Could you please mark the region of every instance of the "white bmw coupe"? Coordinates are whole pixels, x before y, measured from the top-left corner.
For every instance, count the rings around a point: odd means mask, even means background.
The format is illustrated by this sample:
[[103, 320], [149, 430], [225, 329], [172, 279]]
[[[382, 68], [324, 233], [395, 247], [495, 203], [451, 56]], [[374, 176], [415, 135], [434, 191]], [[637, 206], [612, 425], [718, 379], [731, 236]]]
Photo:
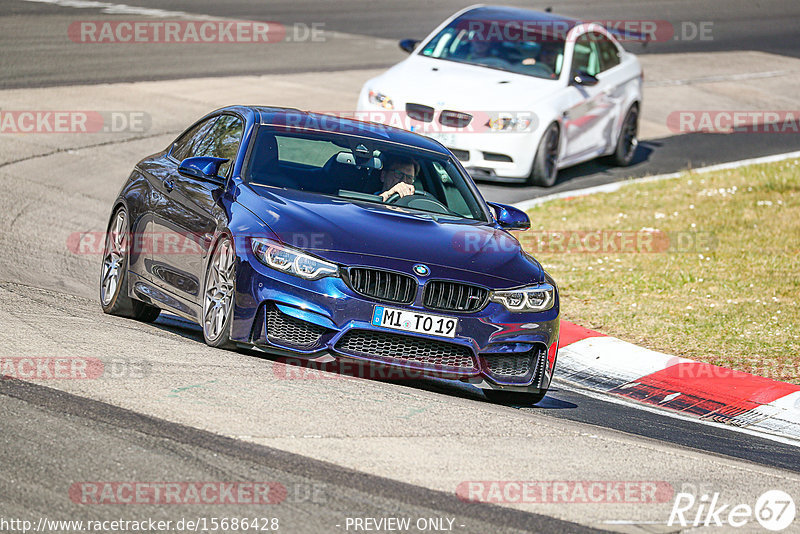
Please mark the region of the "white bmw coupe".
[[615, 165], [629, 165], [637, 148], [638, 119], [642, 103], [643, 71], [636, 56], [624, 50], [613, 34], [602, 25], [525, 9], [493, 6], [472, 6], [453, 15], [422, 41], [404, 40], [399, 43], [411, 56], [365, 84], [356, 105], [362, 119], [393, 124], [433, 137], [453, 152], [475, 179], [513, 181], [548, 187], [555, 183], [557, 170], [601, 156], [609, 156]]

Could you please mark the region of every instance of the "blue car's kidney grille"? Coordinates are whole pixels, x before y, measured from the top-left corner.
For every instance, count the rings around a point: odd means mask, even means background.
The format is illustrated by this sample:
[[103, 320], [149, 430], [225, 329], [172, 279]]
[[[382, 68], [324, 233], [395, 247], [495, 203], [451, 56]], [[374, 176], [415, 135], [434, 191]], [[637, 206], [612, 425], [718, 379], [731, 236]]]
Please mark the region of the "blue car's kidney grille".
[[430, 366], [436, 368], [456, 368], [462, 370], [477, 370], [472, 352], [469, 348], [456, 344], [398, 334], [355, 329], [347, 332], [337, 343], [335, 348], [339, 351], [352, 355], [389, 360], [399, 360], [412, 363], [419, 363], [423, 367]]
[[319, 340], [326, 330], [324, 327], [295, 318], [281, 312], [273, 305], [266, 306], [266, 332], [268, 340], [276, 344], [293, 346], [299, 348], [311, 348], [318, 344]]
[[409, 304], [413, 301], [416, 295], [417, 283], [413, 277], [395, 272], [364, 268], [349, 268], [349, 279], [352, 289], [361, 295], [385, 301]]
[[489, 294], [488, 290], [480, 287], [456, 282], [432, 280], [426, 283], [423, 300], [424, 306], [430, 309], [445, 311], [472, 312], [482, 309], [486, 304]]

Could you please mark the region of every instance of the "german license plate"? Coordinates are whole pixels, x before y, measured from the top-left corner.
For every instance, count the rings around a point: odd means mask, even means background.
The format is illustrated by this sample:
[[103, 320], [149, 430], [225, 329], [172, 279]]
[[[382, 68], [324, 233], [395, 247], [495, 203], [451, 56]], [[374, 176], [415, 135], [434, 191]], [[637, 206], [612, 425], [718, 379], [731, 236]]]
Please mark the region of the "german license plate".
[[378, 305], [374, 309], [371, 325], [409, 332], [420, 333], [451, 338], [455, 338], [458, 322], [457, 318], [446, 317], [387, 307]]

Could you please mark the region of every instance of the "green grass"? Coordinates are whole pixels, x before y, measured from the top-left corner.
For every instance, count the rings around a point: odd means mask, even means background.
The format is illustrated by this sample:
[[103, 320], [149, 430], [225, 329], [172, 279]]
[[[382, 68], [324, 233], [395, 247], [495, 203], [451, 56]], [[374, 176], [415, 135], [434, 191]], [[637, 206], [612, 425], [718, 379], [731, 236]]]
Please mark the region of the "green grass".
[[634, 232], [651, 229], [667, 233], [671, 249], [659, 252], [580, 252], [580, 246], [573, 246], [570, 253], [549, 251], [522, 233], [519, 237], [559, 283], [563, 319], [659, 351], [800, 384], [800, 160], [780, 162], [711, 173], [687, 174], [677, 179], [626, 185], [616, 192], [548, 202], [529, 211], [533, 232], [610, 231]]

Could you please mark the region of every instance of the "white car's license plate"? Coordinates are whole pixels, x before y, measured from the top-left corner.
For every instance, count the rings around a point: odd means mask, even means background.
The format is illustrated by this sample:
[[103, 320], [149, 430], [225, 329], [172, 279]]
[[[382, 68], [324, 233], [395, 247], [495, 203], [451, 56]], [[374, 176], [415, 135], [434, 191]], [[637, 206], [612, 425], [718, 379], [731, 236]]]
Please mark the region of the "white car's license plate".
[[428, 314], [377, 305], [374, 309], [371, 325], [409, 332], [422, 333], [431, 335], [454, 338], [457, 328], [458, 320], [454, 318]]

